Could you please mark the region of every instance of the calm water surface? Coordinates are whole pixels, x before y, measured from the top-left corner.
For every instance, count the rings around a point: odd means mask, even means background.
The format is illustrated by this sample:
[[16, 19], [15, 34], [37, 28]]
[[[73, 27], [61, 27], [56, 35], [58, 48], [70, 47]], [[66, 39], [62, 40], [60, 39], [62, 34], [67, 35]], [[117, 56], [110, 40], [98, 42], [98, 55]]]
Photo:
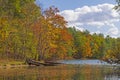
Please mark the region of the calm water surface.
[[[113, 66], [107, 64], [107, 63], [99, 61], [100, 60], [66, 60], [61, 62], [65, 63], [64, 65], [52, 66], [38, 66], [40, 67], [34, 66], [25, 67], [9, 68], [3, 68], [5, 69], [1, 68], [0, 71], [0, 80], [120, 80], [120, 67], [118, 66], [116, 67], [115, 65]], [[106, 64], [108, 65], [105, 65]]]

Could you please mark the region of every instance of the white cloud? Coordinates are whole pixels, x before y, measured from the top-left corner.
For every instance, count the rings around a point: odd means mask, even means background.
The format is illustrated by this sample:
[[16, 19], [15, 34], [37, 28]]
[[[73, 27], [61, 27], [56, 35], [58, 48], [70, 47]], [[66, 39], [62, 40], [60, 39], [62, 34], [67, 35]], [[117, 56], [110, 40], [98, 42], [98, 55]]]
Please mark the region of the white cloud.
[[81, 31], [85, 31], [85, 29], [81, 27], [77, 27], [75, 28]]
[[102, 33], [99, 31], [94, 31], [96, 32], [91, 32], [91, 34], [97, 33], [96, 34]]
[[90, 6], [85, 6], [81, 8], [78, 8], [74, 10], [65, 10], [59, 13], [63, 16], [64, 16], [67, 21], [74, 21], [77, 22], [75, 21], [79, 22], [78, 21], [83, 23], [84, 22], [88, 22], [101, 21], [99, 22], [103, 21], [107, 21], [105, 20], [109, 21], [111, 19], [118, 19], [119, 14], [115, 11], [113, 9], [114, 5], [112, 4], [103, 4], [99, 5], [93, 6], [88, 7]]
[[99, 28], [102, 26], [106, 25], [105, 24], [104, 22], [88, 22], [87, 25], [94, 26], [94, 25]]
[[117, 27], [116, 28], [114, 24], [110, 25], [113, 26], [108, 30], [107, 34], [111, 35], [115, 35], [114, 36], [119, 34], [119, 29]]
[[[118, 13], [114, 10], [113, 9], [114, 5], [113, 4], [109, 4], [105, 3], [106, 4], [101, 4], [94, 6], [84, 6], [80, 8], [76, 8], [75, 10], [65, 10], [60, 12], [59, 14], [65, 17], [65, 18], [68, 22], [68, 25], [71, 26], [78, 26], [76, 27], [80, 26], [81, 27], [79, 28], [84, 27], [85, 29], [92, 30], [91, 32], [100, 31], [100, 32], [105, 34], [106, 35], [108, 34], [113, 36], [118, 35], [119, 31], [119, 28], [116, 27], [119, 27], [115, 25], [117, 24], [114, 24], [119, 22], [119, 17], [120, 19], [119, 13]], [[87, 26], [87, 28], [85, 27], [83, 26]], [[105, 31], [103, 30], [104, 28], [105, 30]]]
[[65, 10], [60, 13], [60, 14], [64, 16], [67, 21], [76, 21], [78, 16], [79, 15], [75, 15], [77, 14], [72, 10]]

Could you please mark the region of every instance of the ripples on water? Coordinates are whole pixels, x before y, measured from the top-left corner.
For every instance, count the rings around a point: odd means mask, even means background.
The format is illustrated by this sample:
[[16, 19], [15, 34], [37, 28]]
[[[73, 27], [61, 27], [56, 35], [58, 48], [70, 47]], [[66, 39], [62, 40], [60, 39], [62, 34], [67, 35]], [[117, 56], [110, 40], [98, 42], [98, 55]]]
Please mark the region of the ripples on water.
[[[97, 60], [92, 61], [90, 60], [85, 61], [87, 60], [66, 60], [61, 62], [65, 63], [67, 64], [55, 66], [38, 66], [40, 67], [35, 66], [25, 67], [21, 67], [5, 69], [0, 69], [0, 80], [120, 80], [120, 71], [119, 67], [112, 66], [108, 65], [102, 65], [104, 64], [108, 64], [105, 62], [106, 63], [102, 62], [102, 63]], [[99, 65], [102, 64], [101, 66]], [[83, 64], [85, 65], [82, 65]]]

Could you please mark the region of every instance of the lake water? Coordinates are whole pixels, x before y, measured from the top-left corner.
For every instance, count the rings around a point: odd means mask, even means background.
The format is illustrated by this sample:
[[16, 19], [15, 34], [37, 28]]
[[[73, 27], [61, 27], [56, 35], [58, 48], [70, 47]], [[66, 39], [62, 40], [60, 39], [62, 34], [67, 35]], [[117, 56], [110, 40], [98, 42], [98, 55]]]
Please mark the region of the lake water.
[[64, 63], [63, 65], [51, 66], [34, 66], [24, 67], [8, 68], [0, 68], [0, 80], [120, 80], [120, 67], [118, 66], [112, 66], [107, 63], [102, 61], [102, 62], [98, 60], [65, 60], [60, 62]]
[[73, 64], [80, 65], [78, 64], [86, 65], [84, 64], [93, 65], [112, 65], [108, 63], [101, 60], [61, 60], [60, 62], [64, 63], [65, 64]]

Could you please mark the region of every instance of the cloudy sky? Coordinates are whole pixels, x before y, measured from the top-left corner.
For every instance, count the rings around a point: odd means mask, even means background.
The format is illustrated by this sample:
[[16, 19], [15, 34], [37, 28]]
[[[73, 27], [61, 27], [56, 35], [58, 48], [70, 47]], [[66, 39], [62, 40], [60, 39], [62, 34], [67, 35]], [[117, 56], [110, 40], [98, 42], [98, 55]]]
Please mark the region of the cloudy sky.
[[72, 27], [74, 26], [78, 29], [82, 31], [86, 30], [86, 29], [92, 33], [103, 33], [105, 35], [110, 35], [112, 37], [120, 37], [120, 15], [114, 10], [113, 9], [114, 5], [116, 4], [115, 1], [116, 0], [58, 0], [60, 1], [56, 0], [37, 0], [36, 2], [38, 5], [42, 5], [43, 10], [44, 9], [49, 7], [50, 6], [54, 5], [54, 6], [59, 8], [60, 9], [60, 13], [58, 13], [66, 18], [64, 19], [68, 21], [68, 27]]

